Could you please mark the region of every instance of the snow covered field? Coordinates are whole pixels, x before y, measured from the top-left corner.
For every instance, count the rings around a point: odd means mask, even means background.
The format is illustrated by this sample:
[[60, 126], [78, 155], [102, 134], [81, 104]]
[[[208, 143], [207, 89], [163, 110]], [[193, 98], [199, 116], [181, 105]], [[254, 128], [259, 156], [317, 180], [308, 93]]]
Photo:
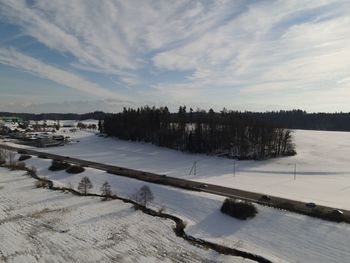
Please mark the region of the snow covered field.
[[238, 257], [222, 256], [215, 252], [202, 249], [191, 245], [182, 239], [175, 236], [171, 228], [172, 222], [149, 216], [135, 210], [129, 205], [117, 200], [105, 202], [101, 202], [98, 198], [86, 197], [80, 197], [44, 189], [38, 189], [34, 187], [35, 180], [23, 175], [23, 172], [10, 172], [0, 167], [0, 262], [21, 262], [25, 263], [36, 262], [137, 262], [242, 262], [251, 262]]
[[[350, 225], [342, 223], [338, 224], [271, 208], [258, 206], [259, 212], [255, 218], [247, 221], [240, 221], [225, 215], [219, 211], [224, 198], [219, 196], [204, 193], [187, 191], [148, 183], [155, 197], [151, 205], [154, 209], [163, 208], [167, 212], [179, 216], [187, 222], [186, 232], [192, 235], [263, 256], [277, 263], [287, 262], [291, 263], [304, 262], [327, 263], [331, 262], [340, 263], [345, 263], [350, 256], [349, 244], [350, 240]], [[26, 161], [27, 165], [38, 167], [38, 176], [45, 176], [54, 181], [56, 185], [68, 185], [76, 187], [83, 176], [89, 176], [94, 186], [91, 192], [100, 193], [100, 187], [106, 180], [111, 184], [113, 192], [124, 197], [131, 197], [145, 182], [113, 175], [97, 170], [89, 168], [83, 173], [75, 175], [68, 174], [64, 171], [56, 172], [51, 172], [47, 169], [52, 161], [35, 157]], [[97, 204], [93, 205], [93, 215], [97, 221], [104, 218], [111, 220], [105, 214], [113, 214], [118, 211], [118, 207], [126, 205], [110, 205], [103, 209], [99, 208], [100, 203], [94, 199]], [[139, 217], [138, 221], [131, 221], [135, 224], [145, 222], [152, 226], [151, 219], [146, 221]], [[51, 191], [45, 191], [48, 196], [42, 196], [43, 199], [51, 200]], [[80, 223], [76, 219], [68, 218], [66, 224], [70, 225], [69, 221]], [[17, 187], [22, 190], [23, 182], [16, 181]], [[116, 216], [113, 221], [123, 220]], [[12, 194], [17, 196], [16, 191], [11, 189]], [[57, 207], [47, 202], [48, 207]], [[88, 201], [80, 201], [89, 206]], [[92, 220], [90, 224], [99, 224]], [[89, 227], [85, 227], [84, 231], [89, 231]], [[21, 200], [13, 199], [20, 204]], [[173, 232], [169, 230], [161, 234]], [[134, 238], [138, 238], [138, 234], [134, 234]], [[155, 252], [150, 251], [153, 258]], [[125, 218], [126, 221], [135, 219]], [[100, 226], [93, 229], [104, 228]], [[25, 194], [24, 199], [29, 198]], [[77, 205], [74, 209], [79, 209]], [[88, 210], [88, 206], [83, 209]], [[123, 216], [123, 212], [118, 215]], [[140, 235], [144, 235], [141, 230]], [[52, 195], [56, 196], [56, 192]]]
[[[273, 159], [262, 161], [236, 161], [236, 172], [234, 177], [234, 160], [204, 155], [184, 153], [144, 143], [139, 143], [119, 140], [114, 138], [102, 138], [88, 132], [79, 131], [69, 135], [80, 142], [63, 147], [40, 149], [41, 150], [64, 155], [137, 169], [216, 184], [245, 190], [258, 192], [336, 207], [350, 209], [350, 132], [334, 132], [298, 130], [294, 132], [297, 154], [296, 156]], [[195, 160], [197, 163], [197, 175], [188, 175]], [[295, 163], [297, 172], [296, 180], [293, 179]]]
[[[111, 138], [102, 138], [87, 132], [79, 132], [69, 135], [81, 142], [62, 147], [42, 149], [51, 152], [135, 168], [204, 181], [209, 181], [237, 187], [271, 193], [281, 193], [285, 196], [307, 197], [315, 201], [314, 192], [308, 192], [311, 188], [322, 187], [326, 190], [318, 194], [325, 200], [329, 199], [339, 205], [335, 192], [350, 183], [347, 170], [348, 133], [297, 131], [295, 135], [297, 144], [298, 156], [257, 162], [251, 161], [239, 161], [236, 165], [237, 173], [234, 179], [232, 173], [232, 160], [201, 155], [193, 155], [174, 151], [142, 143], [125, 142]], [[350, 225], [333, 223], [270, 208], [258, 206], [259, 213], [256, 218], [246, 221], [240, 221], [222, 214], [219, 210], [223, 201], [223, 197], [203, 193], [187, 191], [148, 183], [155, 197], [152, 206], [157, 209], [162, 207], [169, 213], [176, 214], [187, 222], [186, 230], [189, 234], [260, 255], [270, 259], [274, 262], [313, 262], [317, 263], [340, 262], [347, 262], [350, 257]], [[90, 247], [92, 252], [98, 250], [94, 243], [107, 242], [105, 225], [117, 230], [123, 224], [128, 225], [134, 239], [132, 243], [137, 256], [126, 254], [122, 262], [135, 261], [143, 262], [160, 260], [155, 250], [145, 250], [149, 258], [144, 258], [142, 253], [135, 244], [160, 239], [163, 234], [167, 238], [160, 243], [174, 242], [179, 248], [189, 247], [184, 241], [177, 239], [170, 228], [170, 223], [159, 224], [159, 220], [141, 214], [136, 220], [129, 207], [117, 201], [104, 203], [92, 198], [84, 199], [45, 190], [32, 189], [32, 179], [17, 176], [5, 175], [5, 181], [0, 181], [0, 186], [5, 186], [0, 191], [2, 216], [32, 213], [46, 208], [53, 209], [72, 206], [71, 202], [79, 202], [73, 209], [75, 214], [63, 217], [64, 225], [73, 228], [82, 229], [84, 233], [76, 238], [82, 243], [77, 244], [80, 254], [69, 255], [74, 259], [88, 257], [81, 254], [84, 246]], [[34, 157], [25, 162], [38, 168], [38, 176], [46, 176], [57, 184], [77, 186], [82, 176], [88, 176], [95, 187], [90, 191], [98, 193], [103, 182], [108, 181], [112, 186], [113, 192], [128, 198], [145, 183], [137, 180], [116, 176], [97, 170], [89, 168], [82, 174], [71, 175], [64, 172], [51, 172], [47, 169], [51, 161]], [[18, 229], [23, 229], [22, 225], [14, 225], [11, 230], [1, 230], [5, 223], [0, 223], [0, 238], [15, 242], [1, 249], [5, 251], [18, 242], [22, 233], [17, 234]], [[119, 255], [123, 250], [116, 245], [111, 250], [95, 252], [107, 260], [110, 255]], [[228, 260], [210, 251], [206, 254], [189, 249], [191, 253], [220, 261]], [[198, 161], [197, 176], [187, 176], [194, 160]], [[293, 171], [283, 172], [284, 167], [293, 170], [295, 161], [298, 168], [297, 181], [292, 181]], [[162, 230], [154, 236], [149, 236], [144, 232], [149, 228]], [[19, 195], [17, 192], [24, 189], [31, 190], [28, 194]], [[46, 241], [42, 245], [44, 253], [50, 254], [44, 244], [54, 240]], [[167, 245], [165, 251], [173, 255], [171, 245]], [[14, 178], [15, 185], [7, 186], [12, 181], [8, 178]], [[39, 192], [40, 201], [32, 200], [36, 196]], [[17, 207], [12, 214], [8, 207]], [[274, 184], [273, 179], [284, 183]], [[55, 233], [55, 235], [69, 235], [65, 233]], [[19, 255], [24, 253], [21, 245]], [[314, 183], [304, 185], [307, 180]], [[135, 225], [136, 232], [129, 224]], [[41, 206], [31, 206], [32, 202]], [[24, 251], [34, 251], [30, 247]], [[128, 211], [123, 214], [119, 209]], [[93, 216], [93, 220], [84, 218]], [[91, 222], [84, 226], [84, 221]], [[60, 224], [54, 229], [61, 229]], [[343, 195], [349, 198], [344, 190]], [[345, 199], [342, 204], [348, 204]], [[90, 204], [93, 209], [89, 210]]]

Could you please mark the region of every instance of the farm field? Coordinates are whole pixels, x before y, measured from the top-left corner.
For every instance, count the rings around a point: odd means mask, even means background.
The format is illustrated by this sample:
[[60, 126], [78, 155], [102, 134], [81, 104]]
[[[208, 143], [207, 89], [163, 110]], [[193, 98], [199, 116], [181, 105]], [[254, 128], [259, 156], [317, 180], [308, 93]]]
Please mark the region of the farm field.
[[135, 210], [129, 205], [117, 200], [102, 202], [99, 198], [85, 197], [84, 198], [34, 187], [35, 180], [22, 174], [24, 172], [10, 172], [0, 168], [0, 262], [143, 262], [250, 262], [241, 258], [222, 256], [215, 252], [192, 246], [180, 238], [176, 237], [172, 229], [172, 222], [149, 216]]
[[[333, 207], [350, 209], [350, 202], [348, 201], [350, 194], [350, 133], [344, 132], [333, 132], [296, 130], [294, 134], [297, 152], [296, 156], [257, 161], [238, 161], [217, 157], [198, 154], [190, 154], [155, 146], [150, 144], [118, 140], [114, 138], [101, 138], [90, 132], [80, 131], [69, 135], [80, 142], [63, 147], [45, 148], [40, 150], [46, 151], [66, 156], [73, 156], [78, 158], [152, 172], [230, 187], [309, 202], [313, 202]], [[195, 174], [188, 175], [195, 161], [197, 165]], [[294, 170], [296, 166], [296, 180], [294, 180]]]
[[238, 220], [223, 214], [219, 211], [224, 199], [219, 196], [198, 192], [188, 191], [144, 182], [128, 178], [113, 175], [87, 167], [85, 172], [76, 175], [68, 174], [64, 171], [52, 172], [47, 169], [52, 161], [33, 157], [26, 161], [27, 165], [37, 167], [38, 176], [47, 177], [59, 186], [69, 186], [76, 189], [82, 177], [88, 176], [93, 184], [92, 193], [100, 193], [100, 187], [106, 181], [110, 183], [113, 193], [126, 198], [132, 198], [135, 192], [143, 185], [148, 185], [153, 193], [154, 199], [150, 204], [155, 210], [162, 209], [183, 219], [187, 225], [185, 230], [188, 234], [224, 245], [260, 255], [274, 262], [315, 262], [341, 262], [350, 257], [348, 246], [350, 239], [350, 225], [343, 223], [334, 223], [275, 209], [257, 205], [258, 213], [255, 218], [244, 221]]
[[[261, 161], [237, 161], [235, 177], [232, 173], [232, 160], [210, 156], [189, 154], [158, 147], [148, 144], [123, 141], [112, 138], [99, 137], [90, 132], [80, 131], [69, 134], [74, 142], [63, 147], [39, 149], [54, 153], [144, 170], [201, 181], [304, 200], [308, 200], [340, 207], [349, 207], [347, 200], [348, 190], [343, 188], [350, 183], [347, 167], [348, 133], [304, 131], [295, 131], [295, 137], [298, 152], [298, 156]], [[64, 171], [51, 172], [47, 169], [52, 161], [34, 157], [26, 161], [27, 166], [36, 166], [38, 175], [47, 177], [57, 185], [76, 187], [83, 176], [88, 176], [93, 184], [92, 193], [100, 193], [100, 187], [106, 180], [111, 184], [113, 193], [129, 198], [145, 183], [150, 187], [155, 197], [151, 204], [154, 209], [163, 209], [167, 212], [178, 216], [187, 222], [186, 232], [194, 236], [263, 256], [274, 262], [313, 262], [317, 263], [344, 262], [350, 257], [348, 246], [350, 239], [350, 225], [343, 223], [334, 223], [257, 205], [258, 213], [255, 218], [245, 221], [234, 219], [223, 214], [219, 211], [224, 198], [214, 195], [171, 188], [108, 174], [102, 171], [88, 168], [83, 173], [74, 175], [68, 174]], [[73, 196], [61, 194], [47, 190], [33, 189], [33, 180], [28, 178], [2, 172], [2, 177], [7, 179], [0, 183], [4, 187], [0, 192], [5, 193], [4, 204], [12, 200], [31, 213], [45, 209], [46, 207], [30, 207], [26, 201], [36, 203], [28, 197], [17, 194], [22, 189], [40, 192], [42, 202], [47, 204], [50, 209], [56, 209], [57, 204], [42, 200], [63, 200], [58, 207], [65, 207], [69, 200], [79, 199], [83, 204], [81, 208], [79, 202], [73, 209], [92, 212], [95, 221], [89, 221], [105, 234], [104, 226], [111, 224], [113, 228], [120, 228], [118, 221], [140, 223], [136, 228], [133, 242], [143, 242], [145, 234], [139, 228], [148, 228], [142, 224], [146, 221], [152, 230], [159, 220], [154, 218], [143, 219], [147, 215], [141, 215], [137, 220], [129, 208], [125, 208], [125, 204], [117, 202], [101, 202], [93, 198], [78, 198]], [[169, 242], [169, 235], [179, 243], [179, 247], [189, 247], [185, 241], [176, 238], [171, 228], [171, 224], [161, 221], [166, 230], [159, 235], [167, 235], [167, 239], [160, 242]], [[226, 262], [227, 258], [210, 251], [198, 260], [208, 259]], [[84, 219], [69, 215], [64, 224], [73, 228]], [[132, 261], [147, 262], [143, 255], [132, 256], [126, 253], [124, 262]], [[146, 252], [150, 254], [149, 263], [158, 260], [158, 252], [153, 250]], [[194, 161], [197, 161], [197, 175], [187, 175]], [[5, 185], [15, 176], [16, 184], [12, 190]], [[293, 181], [293, 167], [297, 163], [297, 178]], [[128, 213], [118, 213], [120, 207], [127, 209]], [[99, 252], [106, 261], [110, 260], [103, 252]], [[189, 248], [190, 253], [204, 255]], [[91, 235], [90, 226], [83, 229]], [[113, 253], [120, 254], [116, 244]], [[242, 259], [233, 258], [239, 262], [247, 262]], [[181, 259], [185, 262], [194, 262], [188, 259]], [[147, 237], [147, 243], [153, 237]], [[89, 211], [90, 203], [93, 210]], [[334, 143], [326, 144], [330, 140]], [[10, 190], [10, 194], [3, 190]], [[327, 155], [326, 151], [333, 153]], [[155, 239], [160, 239], [156, 234]], [[232, 262], [231, 256], [228, 262]]]

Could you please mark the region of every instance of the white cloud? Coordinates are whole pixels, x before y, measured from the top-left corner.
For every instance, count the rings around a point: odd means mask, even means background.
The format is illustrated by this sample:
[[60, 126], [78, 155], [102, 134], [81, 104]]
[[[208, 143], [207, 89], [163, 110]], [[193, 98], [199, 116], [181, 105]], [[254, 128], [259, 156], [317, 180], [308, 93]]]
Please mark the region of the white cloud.
[[76, 75], [64, 70], [44, 63], [34, 58], [21, 53], [13, 49], [0, 48], [0, 64], [7, 65], [30, 73], [38, 76], [42, 78], [48, 79], [55, 82], [70, 88], [74, 89], [94, 95], [101, 97], [124, 98], [121, 95], [103, 88], [96, 84], [86, 80]]
[[136, 106], [128, 102], [112, 99], [101, 99], [103, 100], [98, 100], [82, 101], [84, 100], [76, 101], [66, 101], [54, 103], [20, 103], [1, 103], [0, 107], [0, 111], [5, 111], [16, 112], [23, 113], [21, 112], [36, 113], [79, 113], [79, 114], [101, 110], [107, 112], [119, 112], [125, 107], [132, 107]]
[[[293, 93], [297, 93], [295, 104], [306, 105], [302, 97], [313, 92], [313, 96], [320, 105], [327, 104], [335, 105], [334, 100], [324, 95], [327, 88], [333, 91], [329, 93], [343, 102], [336, 93], [345, 95], [349, 84], [348, 77], [350, 73], [349, 49], [350, 37], [350, 5], [349, 1], [331, 0], [290, 1], [285, 0], [267, 1], [232, 1], [228, 0], [204, 1], [178, 0], [180, 1], [132, 0], [127, 1], [111, 0], [98, 1], [90, 0], [62, 1], [58, 0], [41, 0], [32, 5], [23, 0], [1, 0], [0, 14], [10, 22], [20, 26], [23, 34], [30, 36], [51, 49], [73, 56], [71, 66], [80, 70], [112, 74], [117, 83], [133, 86], [141, 84], [144, 76], [153, 75], [154, 79], [142, 98], [147, 97], [169, 102], [178, 101], [204, 103], [211, 103], [215, 92], [224, 96], [215, 98], [217, 103], [230, 103], [234, 106], [238, 98], [257, 103], [264, 93], [273, 98], [266, 102], [270, 105], [283, 101], [288, 104], [288, 97]], [[165, 80], [162, 75], [176, 76]]]
[[[284, 90], [297, 90], [301, 92], [312, 89], [317, 97], [316, 89], [328, 85], [335, 85], [329, 88], [341, 89], [345, 88], [338, 82], [350, 73], [349, 49], [350, 37], [350, 18], [349, 14], [350, 6], [347, 2], [309, 1], [307, 3], [282, 1], [272, 1], [253, 4], [237, 18], [211, 31], [206, 32], [202, 37], [178, 48], [162, 52], [154, 57], [154, 62], [159, 68], [171, 70], [193, 70], [193, 73], [185, 84], [180, 84], [183, 90], [185, 85], [195, 97], [199, 97], [203, 90], [210, 88], [218, 90], [229, 87], [233, 90], [252, 94], [257, 92], [267, 94], [280, 93]], [[174, 83], [164, 83], [156, 84], [156, 89], [174, 95]], [[179, 92], [179, 97], [183, 96], [183, 92]], [[211, 97], [207, 96], [207, 101], [211, 101]]]
[[180, 1], [169, 2], [153, 1], [113, 1], [109, 0], [101, 1], [97, 4], [95, 0], [80, 0], [70, 1], [48, 0], [37, 1], [34, 5], [27, 4], [25, 0], [1, 0], [3, 16], [8, 18], [10, 22], [21, 26], [24, 34], [28, 35], [51, 48], [75, 56], [80, 64], [94, 67], [98, 70], [102, 69], [106, 72], [111, 73], [121, 74], [121, 70], [133, 70], [140, 67], [144, 61], [143, 55], [156, 49], [165, 48], [191, 36], [205, 31], [222, 18], [209, 10], [219, 8], [216, 13], [222, 15], [224, 6], [218, 4], [207, 6], [200, 2]]

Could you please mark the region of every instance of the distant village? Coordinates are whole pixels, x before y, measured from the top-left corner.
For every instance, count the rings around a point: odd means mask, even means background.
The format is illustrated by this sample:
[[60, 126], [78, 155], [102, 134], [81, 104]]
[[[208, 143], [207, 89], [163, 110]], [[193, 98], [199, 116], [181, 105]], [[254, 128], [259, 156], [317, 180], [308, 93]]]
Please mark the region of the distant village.
[[63, 134], [67, 132], [75, 132], [79, 129], [88, 129], [93, 131], [97, 129], [96, 123], [91, 123], [97, 121], [93, 120], [86, 123], [73, 120], [42, 120], [40, 121], [24, 120], [18, 117], [0, 117], [0, 139], [9, 139], [14, 140], [18, 143], [31, 146], [40, 147], [62, 146], [70, 141], [70, 137]]

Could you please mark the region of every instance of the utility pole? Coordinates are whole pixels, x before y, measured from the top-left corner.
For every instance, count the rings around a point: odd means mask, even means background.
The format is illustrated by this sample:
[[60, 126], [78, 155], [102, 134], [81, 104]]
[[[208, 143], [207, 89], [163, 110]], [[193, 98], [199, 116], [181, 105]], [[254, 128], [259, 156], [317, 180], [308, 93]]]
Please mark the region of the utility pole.
[[194, 174], [195, 175], [196, 175], [197, 161], [194, 161], [193, 166], [192, 166], [190, 171], [189, 174], [190, 175], [191, 175], [193, 170]]
[[235, 178], [236, 175], [236, 160], [234, 160], [233, 167], [233, 174]]

